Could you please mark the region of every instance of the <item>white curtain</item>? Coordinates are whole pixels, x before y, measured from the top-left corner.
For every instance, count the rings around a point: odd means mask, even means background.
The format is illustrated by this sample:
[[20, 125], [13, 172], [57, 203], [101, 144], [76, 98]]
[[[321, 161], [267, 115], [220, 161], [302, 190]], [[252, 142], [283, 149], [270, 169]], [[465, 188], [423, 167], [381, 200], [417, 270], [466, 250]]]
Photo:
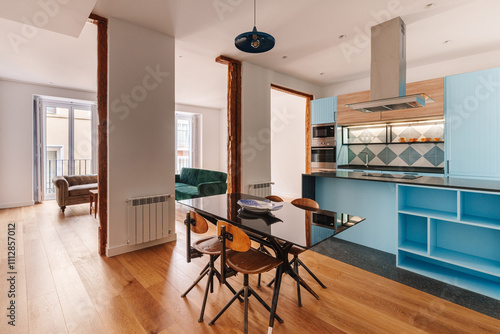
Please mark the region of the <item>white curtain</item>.
[[33, 132], [34, 130], [34, 177], [34, 203], [40, 203], [43, 199], [44, 188], [43, 181], [44, 156], [43, 143], [43, 130], [44, 115], [40, 96], [34, 96], [34, 106], [33, 110], [34, 120], [33, 122], [34, 126]]

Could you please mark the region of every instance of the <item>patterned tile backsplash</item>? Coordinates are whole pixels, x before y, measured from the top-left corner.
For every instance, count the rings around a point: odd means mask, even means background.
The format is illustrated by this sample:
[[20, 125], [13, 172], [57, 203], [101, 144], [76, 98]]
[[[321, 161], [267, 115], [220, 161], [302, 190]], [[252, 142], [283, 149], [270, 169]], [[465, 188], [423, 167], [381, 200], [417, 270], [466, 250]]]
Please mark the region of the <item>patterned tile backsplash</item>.
[[382, 144], [360, 145], [350, 145], [348, 149], [348, 164], [354, 164], [361, 165], [365, 164], [366, 154], [360, 152], [366, 152], [368, 155], [369, 165], [382, 165], [402, 167], [402, 166], [423, 167], [444, 167], [444, 143], [412, 143], [407, 144]]
[[348, 147], [347, 158], [349, 164], [364, 164], [367, 156], [369, 165], [381, 165], [403, 167], [444, 167], [444, 121], [429, 122], [373, 126], [361, 127], [352, 127], [343, 129], [343, 142]]

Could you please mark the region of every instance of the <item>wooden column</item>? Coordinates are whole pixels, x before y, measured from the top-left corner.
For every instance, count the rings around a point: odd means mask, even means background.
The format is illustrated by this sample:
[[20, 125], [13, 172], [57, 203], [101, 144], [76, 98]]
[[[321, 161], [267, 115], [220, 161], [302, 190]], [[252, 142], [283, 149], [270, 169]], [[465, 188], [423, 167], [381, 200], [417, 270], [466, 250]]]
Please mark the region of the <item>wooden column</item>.
[[92, 13], [90, 17], [98, 27], [97, 36], [97, 94], [98, 120], [98, 187], [99, 191], [98, 196], [99, 210], [98, 208], [99, 220], [98, 245], [99, 249], [98, 251], [100, 255], [106, 255], [107, 237], [107, 229], [108, 225], [107, 218], [107, 196], [108, 192], [107, 183], [107, 174], [108, 170], [107, 159], [108, 150], [107, 143], [107, 105], [108, 93], [107, 89], [108, 81], [108, 20]]
[[311, 100], [315, 99], [313, 95], [302, 92], [285, 87], [274, 84], [271, 84], [271, 89], [277, 90], [286, 93], [305, 98], [306, 100], [305, 125], [305, 157], [306, 163], [305, 170], [306, 174], [311, 172]]
[[228, 65], [228, 99], [227, 109], [228, 135], [227, 140], [228, 164], [227, 168], [228, 174], [228, 193], [241, 193], [241, 89], [241, 62], [222, 55], [216, 58], [216, 62]]

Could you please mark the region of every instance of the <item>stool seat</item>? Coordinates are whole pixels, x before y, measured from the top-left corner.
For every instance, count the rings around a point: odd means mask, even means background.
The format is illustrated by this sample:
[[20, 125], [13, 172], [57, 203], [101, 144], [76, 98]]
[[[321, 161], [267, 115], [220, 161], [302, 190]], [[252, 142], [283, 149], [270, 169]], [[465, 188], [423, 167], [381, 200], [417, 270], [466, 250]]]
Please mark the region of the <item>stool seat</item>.
[[275, 268], [279, 266], [282, 262], [282, 261], [252, 248], [251, 248], [246, 252], [240, 252], [232, 251], [227, 254], [227, 265], [236, 271], [240, 272], [244, 274], [260, 274], [266, 272]]
[[292, 246], [289, 251], [289, 255], [290, 254], [294, 256], [297, 256], [306, 251], [306, 249], [296, 246]]
[[207, 237], [199, 240], [197, 241], [193, 244], [193, 248], [200, 252], [200, 253], [210, 255], [219, 255], [221, 252], [222, 248], [222, 244], [218, 238], [217, 236], [210, 236], [212, 237]]

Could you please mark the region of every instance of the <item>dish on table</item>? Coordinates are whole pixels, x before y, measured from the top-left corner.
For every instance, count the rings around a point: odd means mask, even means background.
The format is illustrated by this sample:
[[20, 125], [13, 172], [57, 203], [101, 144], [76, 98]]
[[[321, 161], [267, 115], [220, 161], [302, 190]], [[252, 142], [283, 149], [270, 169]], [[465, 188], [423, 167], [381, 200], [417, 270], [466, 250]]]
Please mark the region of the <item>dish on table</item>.
[[262, 212], [262, 213], [271, 211], [275, 211], [281, 209], [283, 206], [283, 204], [280, 204], [269, 201], [270, 200], [264, 201], [249, 199], [241, 199], [236, 203], [238, 204], [243, 208], [250, 211], [257, 212]]

